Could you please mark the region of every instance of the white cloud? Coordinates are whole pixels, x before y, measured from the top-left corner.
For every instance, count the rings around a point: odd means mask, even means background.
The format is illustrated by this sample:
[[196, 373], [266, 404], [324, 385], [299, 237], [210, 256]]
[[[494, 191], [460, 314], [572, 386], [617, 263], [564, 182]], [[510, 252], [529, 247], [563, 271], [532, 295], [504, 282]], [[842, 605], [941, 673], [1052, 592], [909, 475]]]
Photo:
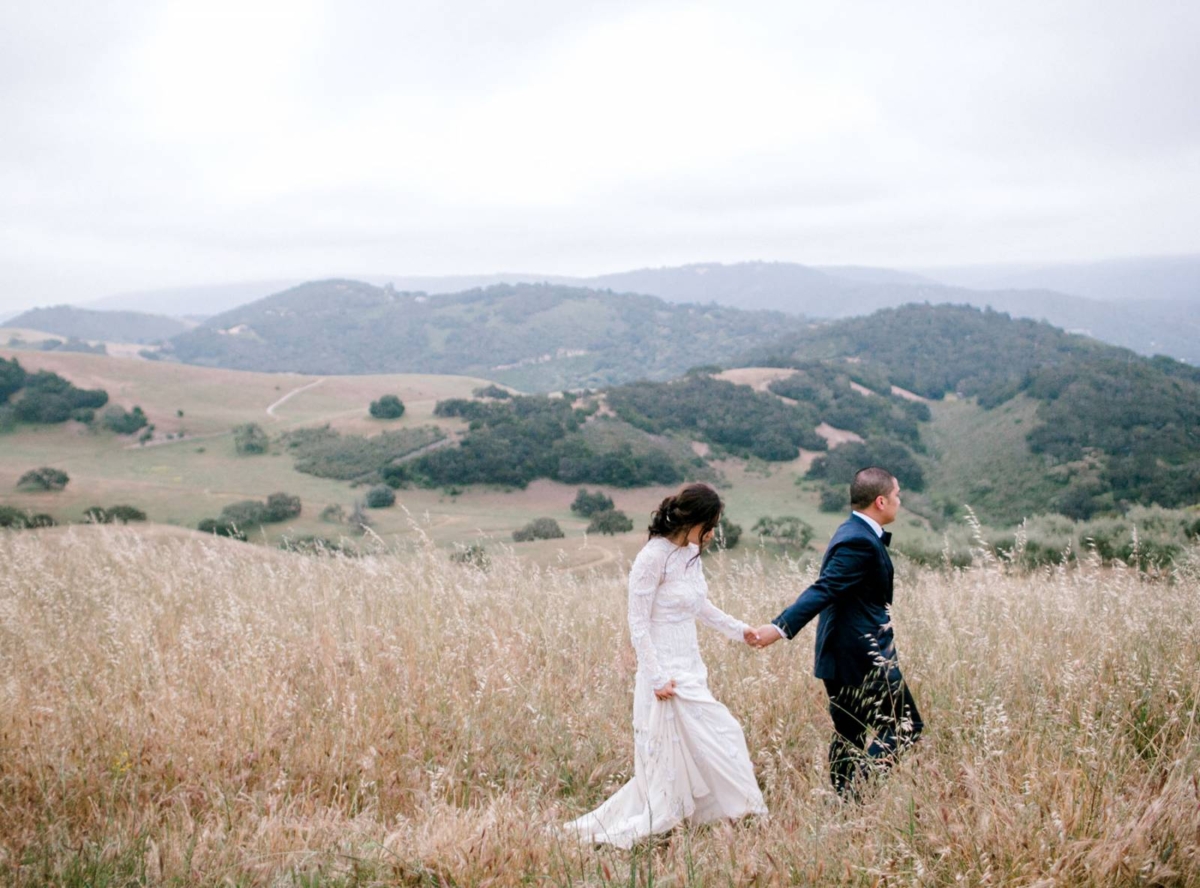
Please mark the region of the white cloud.
[[516, 269], [587, 273], [684, 261], [762, 258], [819, 263], [939, 264], [1026, 259], [1068, 259], [1197, 250], [1200, 116], [1189, 92], [1200, 71], [1191, 43], [1200, 15], [1192, 5], [1064, 2], [803, 4], [758, 2], [407, 2], [334, 4], [325, 0], [175, 0], [171, 2], [13, 5], [0, 11], [0, 307], [99, 296], [111, 289], [249, 277], [347, 273], [445, 273]]

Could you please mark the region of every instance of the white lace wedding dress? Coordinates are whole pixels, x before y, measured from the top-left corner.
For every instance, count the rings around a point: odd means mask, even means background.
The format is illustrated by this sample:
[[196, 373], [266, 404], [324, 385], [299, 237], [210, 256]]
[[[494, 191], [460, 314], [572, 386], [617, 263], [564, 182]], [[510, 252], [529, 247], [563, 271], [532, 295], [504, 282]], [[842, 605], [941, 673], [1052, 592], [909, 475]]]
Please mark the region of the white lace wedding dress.
[[[628, 620], [638, 663], [633, 716], [635, 754], [634, 777], [595, 810], [565, 825], [582, 839], [627, 848], [642, 837], [668, 831], [687, 818], [694, 823], [766, 813], [740, 725], [711, 694], [697, 642], [696, 620], [740, 642], [747, 625], [722, 611], [707, 600], [707, 587], [695, 544], [680, 548], [663, 537], [652, 538], [634, 560], [629, 579]], [[675, 679], [676, 697], [660, 702], [653, 692]]]

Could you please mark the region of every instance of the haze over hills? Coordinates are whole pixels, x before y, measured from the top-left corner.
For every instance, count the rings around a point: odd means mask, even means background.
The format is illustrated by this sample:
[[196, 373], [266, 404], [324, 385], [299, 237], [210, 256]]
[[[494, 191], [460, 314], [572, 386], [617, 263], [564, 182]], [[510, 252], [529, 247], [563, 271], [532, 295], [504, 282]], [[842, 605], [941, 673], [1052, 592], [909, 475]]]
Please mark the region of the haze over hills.
[[188, 363], [272, 372], [339, 373], [409, 372], [466, 374], [491, 378], [524, 390], [539, 391], [600, 386], [639, 378], [666, 379], [679, 375], [693, 365], [726, 361], [781, 332], [802, 329], [808, 321], [781, 313], [747, 312], [715, 305], [678, 305], [647, 296], [541, 284], [502, 285], [443, 296], [403, 293], [357, 281], [336, 280], [309, 283], [223, 314], [172, 340], [167, 355]]
[[[709, 303], [749, 310], [773, 310], [820, 319], [859, 316], [908, 303], [949, 303], [988, 307], [1020, 317], [1038, 319], [1149, 355], [1159, 353], [1200, 364], [1200, 258], [1181, 257], [1039, 267], [995, 266], [934, 270], [921, 274], [899, 270], [854, 266], [813, 267], [784, 262], [700, 263], [676, 267], [652, 268], [588, 277], [514, 273], [446, 276], [367, 275], [357, 278], [380, 287], [389, 284], [397, 291], [443, 295], [502, 284], [544, 283], [653, 296], [672, 302]], [[110, 297], [93, 304], [105, 308], [133, 308], [177, 315], [211, 316], [295, 286], [299, 281], [267, 281], [214, 287], [183, 288]]]
[[37, 308], [14, 317], [8, 322], [9, 326], [41, 331], [61, 336], [83, 340], [111, 341], [129, 343], [153, 343], [168, 339], [191, 328], [194, 324], [178, 318], [132, 311], [99, 311], [64, 305], [47, 308]]
[[1103, 301], [1118, 301], [1200, 304], [1200, 255], [1175, 256], [1132, 258], [1089, 263], [1029, 265], [987, 265], [928, 269], [922, 274], [949, 285], [984, 290], [1019, 288], [1053, 290]]

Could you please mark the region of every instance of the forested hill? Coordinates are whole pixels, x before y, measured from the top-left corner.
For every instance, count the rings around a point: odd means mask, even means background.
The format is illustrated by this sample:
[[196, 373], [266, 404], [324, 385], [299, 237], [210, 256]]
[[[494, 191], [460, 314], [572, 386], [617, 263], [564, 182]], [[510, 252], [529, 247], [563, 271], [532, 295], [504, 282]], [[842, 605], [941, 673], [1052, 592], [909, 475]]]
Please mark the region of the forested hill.
[[436, 297], [404, 293], [347, 279], [305, 284], [220, 315], [172, 340], [169, 353], [182, 362], [237, 369], [332, 374], [416, 372], [482, 375], [527, 391], [596, 387], [639, 379], [670, 379], [695, 365], [726, 362], [767, 339], [808, 326], [802, 318], [770, 312], [749, 312], [726, 307], [672, 304], [652, 297], [543, 284], [503, 285]]
[[847, 368], [860, 383], [881, 391], [893, 384], [935, 401], [951, 394], [977, 398], [980, 405], [990, 411], [1020, 396], [1036, 403], [1036, 421], [1025, 437], [1029, 448], [1062, 483], [1052, 507], [1083, 518], [1129, 501], [1174, 506], [1200, 503], [1200, 370], [1168, 358], [1144, 358], [1130, 351], [1066, 333], [1044, 323], [1012, 319], [1004, 314], [961, 306], [910, 305], [787, 335], [743, 357], [745, 365], [802, 366], [820, 359]]
[[170, 317], [131, 311], [98, 311], [64, 305], [52, 307], [32, 309], [5, 322], [10, 327], [33, 330], [75, 339], [127, 343], [152, 343], [168, 339], [187, 330], [191, 325], [185, 321]]

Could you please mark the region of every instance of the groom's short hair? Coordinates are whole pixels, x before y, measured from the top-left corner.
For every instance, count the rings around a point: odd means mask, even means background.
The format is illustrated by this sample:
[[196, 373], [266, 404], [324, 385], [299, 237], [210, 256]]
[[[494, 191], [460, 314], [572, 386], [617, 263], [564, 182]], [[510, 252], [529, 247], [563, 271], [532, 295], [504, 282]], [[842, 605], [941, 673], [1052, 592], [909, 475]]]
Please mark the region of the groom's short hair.
[[892, 492], [896, 479], [892, 474], [883, 468], [872, 466], [859, 470], [855, 475], [851, 485], [850, 494], [852, 508], [859, 510], [870, 507], [878, 496], [888, 496]]

